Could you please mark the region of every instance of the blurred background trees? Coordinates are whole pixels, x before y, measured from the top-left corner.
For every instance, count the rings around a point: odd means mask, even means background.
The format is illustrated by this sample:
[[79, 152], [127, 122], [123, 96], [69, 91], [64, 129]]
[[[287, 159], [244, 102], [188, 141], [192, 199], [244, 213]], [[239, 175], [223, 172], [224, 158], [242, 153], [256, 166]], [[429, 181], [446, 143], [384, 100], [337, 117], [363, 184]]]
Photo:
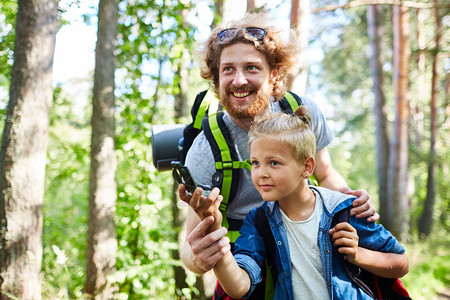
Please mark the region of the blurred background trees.
[[[44, 188], [41, 281], [43, 299], [70, 299], [87, 298], [86, 293], [96, 294], [102, 287], [86, 290], [88, 252], [88, 223], [90, 190], [89, 185], [94, 131], [113, 137], [117, 169], [115, 176], [117, 203], [111, 193], [109, 214], [106, 223], [115, 232], [117, 249], [112, 273], [106, 277], [107, 284], [114, 286], [117, 299], [209, 299], [213, 282], [203, 280], [184, 270], [178, 256], [179, 240], [183, 239], [183, 222], [186, 209], [178, 200], [170, 172], [157, 172], [151, 161], [151, 129], [153, 124], [188, 123], [190, 106], [197, 93], [209, 87], [199, 76], [197, 52], [213, 24], [223, 24], [248, 10], [267, 9], [284, 31], [292, 24], [303, 51], [298, 68], [291, 79], [292, 89], [315, 99], [325, 113], [337, 137], [330, 148], [334, 166], [346, 178], [350, 188], [367, 188], [381, 216], [381, 222], [406, 244], [411, 262], [411, 271], [403, 280], [414, 299], [428, 299], [450, 289], [449, 219], [450, 199], [448, 192], [450, 124], [449, 85], [449, 6], [445, 2], [433, 1], [398, 5], [356, 2], [311, 1], [308, 8], [297, 1], [249, 1], [245, 2], [221, 1], [144, 1], [125, 0], [114, 3], [118, 9], [118, 20], [107, 19], [118, 27], [115, 48], [115, 92], [104, 98], [93, 80], [111, 78], [112, 60], [97, 61], [97, 69], [85, 81], [92, 87], [85, 97], [114, 113], [114, 131], [110, 125], [91, 126], [91, 122], [104, 120], [103, 113], [91, 108], [91, 102], [80, 105], [77, 96], [63, 84], [53, 83], [53, 105], [51, 109], [45, 183], [36, 183]], [[0, 130], [4, 128], [8, 109], [15, 102], [10, 100], [10, 89], [16, 31], [17, 1], [5, 0], [0, 5]], [[60, 27], [67, 26], [64, 16], [84, 1], [60, 1]], [[83, 17], [88, 24], [101, 23], [96, 2]], [[106, 42], [113, 46], [113, 36], [105, 34]], [[2, 205], [11, 205], [7, 198], [0, 198]], [[1, 222], [8, 221], [8, 215], [0, 215]], [[40, 232], [23, 232], [27, 237]], [[9, 267], [8, 262], [2, 262], [1, 268]], [[6, 174], [2, 160], [2, 179]], [[108, 58], [97, 50], [100, 59]], [[107, 172], [112, 178], [114, 168]], [[102, 216], [97, 212], [89, 218]]]

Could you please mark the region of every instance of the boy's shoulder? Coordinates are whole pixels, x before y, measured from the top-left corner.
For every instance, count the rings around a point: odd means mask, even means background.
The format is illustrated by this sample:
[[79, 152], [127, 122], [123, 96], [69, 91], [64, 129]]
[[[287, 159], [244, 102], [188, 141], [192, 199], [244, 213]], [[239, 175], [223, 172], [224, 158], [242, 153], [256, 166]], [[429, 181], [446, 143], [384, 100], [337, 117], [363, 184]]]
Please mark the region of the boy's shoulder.
[[332, 215], [336, 212], [348, 207], [351, 206], [353, 201], [357, 198], [354, 196], [331, 190], [327, 188], [315, 186], [309, 186], [313, 191], [322, 198], [325, 210], [328, 215]]

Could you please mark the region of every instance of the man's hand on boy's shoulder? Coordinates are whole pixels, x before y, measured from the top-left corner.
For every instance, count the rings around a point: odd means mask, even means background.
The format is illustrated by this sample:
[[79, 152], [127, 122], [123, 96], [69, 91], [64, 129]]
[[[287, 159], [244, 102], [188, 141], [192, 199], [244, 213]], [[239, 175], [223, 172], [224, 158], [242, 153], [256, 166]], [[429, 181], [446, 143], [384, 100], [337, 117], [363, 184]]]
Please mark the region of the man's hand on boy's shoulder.
[[345, 187], [341, 189], [340, 188], [340, 192], [358, 197], [352, 202], [353, 207], [350, 211], [351, 215], [355, 215], [358, 218], [367, 218], [367, 222], [373, 222], [377, 221], [380, 217], [375, 208], [367, 191], [363, 189], [353, 190], [349, 187]]

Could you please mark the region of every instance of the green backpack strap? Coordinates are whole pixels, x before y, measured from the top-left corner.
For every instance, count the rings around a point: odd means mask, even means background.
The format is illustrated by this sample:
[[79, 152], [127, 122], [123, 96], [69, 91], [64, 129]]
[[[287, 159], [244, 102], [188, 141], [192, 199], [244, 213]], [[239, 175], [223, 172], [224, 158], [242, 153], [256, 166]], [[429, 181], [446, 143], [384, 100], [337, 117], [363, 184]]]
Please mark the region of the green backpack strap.
[[[211, 147], [215, 160], [215, 167], [217, 171], [213, 177], [213, 186], [216, 186], [220, 188], [223, 200], [219, 208], [223, 216], [222, 226], [230, 229], [227, 216], [227, 209], [229, 202], [233, 199], [238, 187], [239, 181], [239, 169], [246, 168], [251, 170], [251, 164], [247, 161], [238, 161], [238, 155], [232, 141], [231, 136], [227, 127], [223, 120], [223, 111], [220, 111], [214, 114], [209, 114], [208, 118], [203, 118], [202, 126], [204, 133]], [[233, 244], [239, 235], [238, 230], [229, 230], [227, 235]]]
[[197, 129], [200, 129], [202, 125], [202, 121], [208, 110], [209, 108], [209, 114], [213, 114], [217, 112], [219, 107], [219, 101], [211, 90], [208, 90], [202, 101], [196, 114], [194, 122], [193, 127]]
[[295, 110], [300, 106], [304, 104], [302, 98], [291, 92], [285, 92], [284, 97], [278, 101], [281, 109], [283, 113], [292, 114], [296, 111]]

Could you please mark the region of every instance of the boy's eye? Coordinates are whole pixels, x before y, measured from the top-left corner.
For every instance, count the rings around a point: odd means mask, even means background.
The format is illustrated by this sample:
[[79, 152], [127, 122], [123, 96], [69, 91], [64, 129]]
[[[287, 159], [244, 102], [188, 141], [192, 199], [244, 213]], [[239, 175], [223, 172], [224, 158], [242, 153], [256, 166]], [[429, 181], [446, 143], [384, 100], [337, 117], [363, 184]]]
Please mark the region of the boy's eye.
[[259, 163], [258, 161], [253, 161], [251, 162], [252, 166], [256, 166], [260, 164]]
[[257, 70], [259, 69], [255, 66], [250, 66], [249, 65], [248, 70], [253, 71]]
[[280, 165], [279, 164], [279, 162], [275, 161], [271, 161], [270, 164], [274, 166]]

